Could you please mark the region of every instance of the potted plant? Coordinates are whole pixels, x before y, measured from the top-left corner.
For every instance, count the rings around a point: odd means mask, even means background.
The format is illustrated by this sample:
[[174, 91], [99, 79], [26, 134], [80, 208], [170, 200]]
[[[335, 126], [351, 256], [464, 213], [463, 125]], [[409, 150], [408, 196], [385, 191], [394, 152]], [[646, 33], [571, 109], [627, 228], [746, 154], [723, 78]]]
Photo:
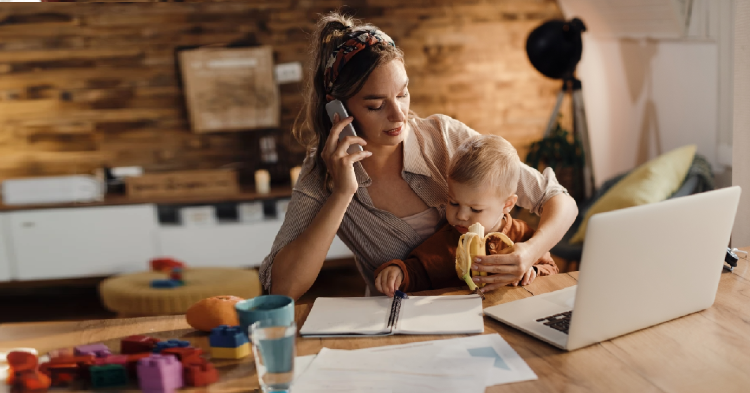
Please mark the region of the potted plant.
[[583, 186], [583, 178], [584, 156], [582, 143], [561, 126], [559, 119], [548, 136], [531, 144], [525, 162], [530, 166], [542, 171], [548, 167], [553, 169], [560, 184], [564, 186], [577, 202], [581, 202], [584, 197]]

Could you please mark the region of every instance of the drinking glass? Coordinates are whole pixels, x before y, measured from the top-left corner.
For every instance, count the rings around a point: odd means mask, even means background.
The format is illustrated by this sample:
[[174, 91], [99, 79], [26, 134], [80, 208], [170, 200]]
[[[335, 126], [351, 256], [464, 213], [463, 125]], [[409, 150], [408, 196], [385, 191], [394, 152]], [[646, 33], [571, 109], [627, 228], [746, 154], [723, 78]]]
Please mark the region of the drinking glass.
[[260, 385], [264, 393], [289, 392], [294, 376], [294, 361], [296, 352], [295, 343], [297, 328], [295, 322], [282, 325], [273, 320], [261, 320], [252, 324], [250, 328], [250, 335], [254, 354], [257, 373]]

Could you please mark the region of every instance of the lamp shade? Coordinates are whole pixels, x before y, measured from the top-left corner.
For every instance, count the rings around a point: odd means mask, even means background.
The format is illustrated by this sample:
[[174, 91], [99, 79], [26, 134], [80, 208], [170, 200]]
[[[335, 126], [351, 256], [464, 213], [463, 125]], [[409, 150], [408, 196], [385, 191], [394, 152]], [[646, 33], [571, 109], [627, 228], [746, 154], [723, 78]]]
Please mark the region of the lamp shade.
[[569, 21], [561, 20], [551, 20], [545, 22], [533, 30], [529, 35], [526, 42], [526, 52], [531, 63], [538, 71], [549, 78], [558, 79], [565, 79], [573, 76], [577, 64], [580, 60], [582, 52], [582, 46], [581, 33], [587, 29], [580, 19], [575, 18]]

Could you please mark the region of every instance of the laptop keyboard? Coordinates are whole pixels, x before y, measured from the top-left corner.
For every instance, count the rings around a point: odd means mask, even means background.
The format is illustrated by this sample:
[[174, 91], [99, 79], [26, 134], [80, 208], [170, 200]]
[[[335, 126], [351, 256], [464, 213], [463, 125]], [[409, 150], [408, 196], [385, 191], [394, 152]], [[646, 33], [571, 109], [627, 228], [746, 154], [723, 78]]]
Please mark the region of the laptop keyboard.
[[572, 314], [572, 311], [565, 312], [538, 319], [536, 321], [566, 334], [568, 334], [569, 327]]

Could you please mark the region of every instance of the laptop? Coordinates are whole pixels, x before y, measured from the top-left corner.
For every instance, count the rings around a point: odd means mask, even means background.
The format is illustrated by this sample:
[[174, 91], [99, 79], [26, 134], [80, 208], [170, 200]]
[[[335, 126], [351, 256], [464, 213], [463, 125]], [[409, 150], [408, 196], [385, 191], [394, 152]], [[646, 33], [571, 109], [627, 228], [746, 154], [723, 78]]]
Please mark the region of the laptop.
[[740, 187], [735, 186], [649, 204], [595, 215], [590, 218], [585, 238], [577, 286], [486, 308], [484, 314], [562, 349], [571, 351], [709, 308], [714, 302], [741, 193]]

